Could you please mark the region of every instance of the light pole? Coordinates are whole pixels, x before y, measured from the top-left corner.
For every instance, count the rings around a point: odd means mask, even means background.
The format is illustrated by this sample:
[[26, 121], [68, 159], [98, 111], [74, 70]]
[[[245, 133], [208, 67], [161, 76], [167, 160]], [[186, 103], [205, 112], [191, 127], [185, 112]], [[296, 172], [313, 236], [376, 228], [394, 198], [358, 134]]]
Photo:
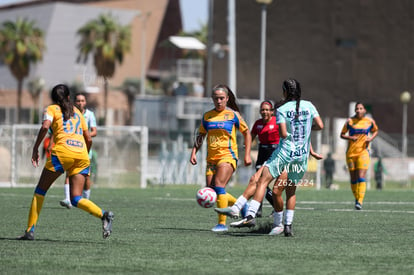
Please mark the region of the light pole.
[[400, 96], [400, 100], [403, 104], [403, 113], [402, 132], [402, 157], [405, 158], [407, 157], [407, 106], [411, 99], [411, 95], [410, 92], [406, 91], [403, 91]]
[[260, 61], [260, 84], [259, 88], [260, 94], [260, 101], [264, 101], [265, 97], [265, 69], [266, 47], [266, 31], [267, 27], [266, 23], [267, 15], [267, 5], [271, 4], [273, 0], [256, 0], [256, 2], [262, 5], [261, 16], [261, 40]]
[[146, 12], [148, 13], [140, 13], [139, 15], [141, 18], [142, 23], [141, 44], [141, 66], [140, 87], [140, 95], [143, 96], [145, 95], [145, 91], [146, 73], [146, 28], [147, 20], [151, 14], [151, 12]]

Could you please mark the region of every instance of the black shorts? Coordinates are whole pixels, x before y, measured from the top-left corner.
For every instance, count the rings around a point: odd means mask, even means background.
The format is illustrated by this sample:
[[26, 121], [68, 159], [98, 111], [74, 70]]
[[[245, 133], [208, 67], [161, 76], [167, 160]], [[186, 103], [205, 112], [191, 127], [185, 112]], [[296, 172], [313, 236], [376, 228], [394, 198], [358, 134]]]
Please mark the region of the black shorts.
[[273, 152], [277, 147], [277, 144], [259, 144], [259, 148], [258, 157], [256, 163], [256, 170], [260, 169], [260, 168], [264, 163], [265, 161], [269, 159]]

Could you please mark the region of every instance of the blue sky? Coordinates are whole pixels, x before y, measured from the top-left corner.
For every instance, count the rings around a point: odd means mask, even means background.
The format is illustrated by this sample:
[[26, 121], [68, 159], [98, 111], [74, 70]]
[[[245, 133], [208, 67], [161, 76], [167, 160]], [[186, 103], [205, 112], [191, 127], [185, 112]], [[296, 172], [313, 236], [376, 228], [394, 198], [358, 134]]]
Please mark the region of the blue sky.
[[208, 16], [208, 0], [180, 0], [180, 5], [182, 13], [183, 27], [184, 31], [190, 31], [199, 30], [201, 24], [207, 24]]
[[[201, 24], [207, 24], [208, 16], [208, 0], [180, 0], [180, 5], [182, 13], [183, 27], [184, 31], [190, 32], [195, 30], [199, 30]], [[26, 0], [0, 0], [0, 4], [7, 4], [28, 1]]]

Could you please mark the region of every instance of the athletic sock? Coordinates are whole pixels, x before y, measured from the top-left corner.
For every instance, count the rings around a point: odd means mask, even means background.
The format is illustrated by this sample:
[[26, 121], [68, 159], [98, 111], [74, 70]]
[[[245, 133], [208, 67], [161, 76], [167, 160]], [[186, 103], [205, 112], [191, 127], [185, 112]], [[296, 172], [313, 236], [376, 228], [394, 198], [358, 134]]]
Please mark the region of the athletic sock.
[[27, 232], [32, 231], [34, 231], [36, 225], [42, 208], [45, 196], [47, 191], [42, 190], [38, 187], [36, 187], [32, 200], [31, 206], [29, 211], [28, 224]]
[[251, 200], [249, 206], [246, 216], [250, 216], [249, 215], [253, 217], [254, 219], [256, 216], [256, 214], [261, 204], [261, 203], [255, 200]]
[[232, 195], [230, 193], [226, 192], [227, 195], [228, 205], [233, 206], [237, 199]]
[[358, 188], [357, 183], [351, 183], [351, 189], [354, 196], [357, 201], [358, 199], [358, 194], [357, 190]]
[[362, 204], [365, 196], [366, 190], [366, 182], [364, 181], [357, 183], [358, 187], [358, 201], [361, 205]]
[[65, 183], [64, 186], [64, 188], [65, 200], [69, 201], [71, 200], [70, 197], [70, 185]]
[[80, 198], [74, 206], [87, 212], [98, 218], [102, 218], [103, 214], [103, 212], [101, 208], [96, 205], [96, 204], [89, 200], [84, 198]]
[[83, 190], [82, 194], [83, 198], [90, 199], [90, 195], [91, 191], [90, 189], [88, 190]]
[[285, 219], [285, 225], [291, 225], [293, 221], [294, 214], [294, 210], [290, 210], [288, 209], [286, 210]]
[[274, 228], [276, 226], [282, 225], [283, 215], [283, 211], [278, 212], [274, 211], [276, 212], [273, 212], [273, 224]]
[[[217, 207], [220, 208], [224, 208], [228, 207], [228, 199], [229, 197], [224, 187], [214, 187], [215, 192], [216, 190], [217, 196]], [[224, 224], [225, 226], [226, 222], [227, 216], [223, 214], [218, 214], [218, 223], [220, 224]]]
[[232, 210], [236, 212], [240, 212], [240, 210], [244, 207], [247, 202], [247, 200], [242, 194], [241, 197], [240, 195], [236, 201], [232, 207], [231, 205]]

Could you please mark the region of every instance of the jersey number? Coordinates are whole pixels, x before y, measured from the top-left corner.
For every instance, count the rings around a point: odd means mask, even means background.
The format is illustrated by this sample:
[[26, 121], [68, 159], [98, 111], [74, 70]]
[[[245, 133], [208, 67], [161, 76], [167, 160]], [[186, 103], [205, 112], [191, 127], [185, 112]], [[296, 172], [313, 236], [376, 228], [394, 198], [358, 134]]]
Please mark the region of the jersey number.
[[74, 133], [77, 134], [82, 135], [83, 133], [81, 126], [81, 120], [80, 116], [76, 113], [74, 113], [74, 117], [66, 121], [63, 121], [63, 128], [65, 133], [69, 133], [70, 134]]

